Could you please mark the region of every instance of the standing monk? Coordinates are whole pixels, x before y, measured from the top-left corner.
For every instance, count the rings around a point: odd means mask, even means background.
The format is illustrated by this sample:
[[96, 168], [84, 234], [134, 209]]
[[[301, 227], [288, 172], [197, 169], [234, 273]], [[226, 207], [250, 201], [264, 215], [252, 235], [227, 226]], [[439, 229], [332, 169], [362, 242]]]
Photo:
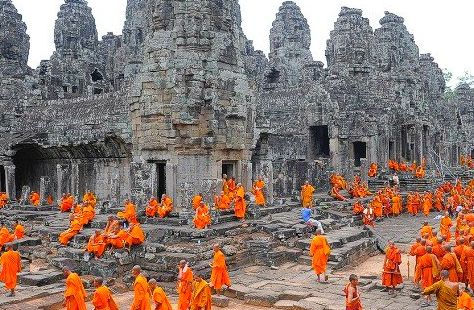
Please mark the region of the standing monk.
[[158, 282], [154, 279], [150, 279], [148, 283], [150, 290], [153, 302], [154, 302], [155, 306], [154, 310], [172, 310], [172, 307], [167, 296], [162, 288], [158, 286]]
[[201, 275], [194, 275], [194, 281], [192, 285], [192, 296], [190, 310], [211, 310], [212, 300], [211, 294], [211, 290], [208, 283], [205, 281]]
[[255, 197], [255, 204], [258, 206], [264, 206], [265, 204], [265, 197], [263, 191], [264, 186], [265, 188], [265, 183], [262, 178], [263, 177], [259, 176], [257, 181], [255, 181], [253, 186], [253, 190]]
[[110, 290], [107, 286], [103, 285], [103, 279], [99, 277], [94, 279], [93, 285], [96, 289], [94, 293], [92, 303], [96, 310], [119, 310], [113, 298]]
[[210, 265], [212, 269], [211, 276], [211, 282], [210, 286], [214, 288], [219, 296], [223, 285], [230, 287], [231, 283], [229, 275], [227, 268], [225, 256], [221, 250], [219, 245], [215, 244], [213, 248], [214, 252], [214, 256], [212, 264]]
[[[321, 235], [321, 230], [318, 229], [316, 232], [316, 236], [314, 236], [311, 242], [310, 249], [310, 256], [312, 256], [312, 265], [313, 269], [317, 275], [317, 282], [321, 282], [320, 274], [324, 274], [325, 275], [327, 264], [328, 259], [330, 255], [330, 247], [326, 238]], [[324, 280], [326, 278], [324, 275]]]
[[[430, 286], [434, 283], [434, 279], [439, 277], [439, 262], [434, 254], [432, 254], [432, 249], [429, 245], [426, 249], [426, 254], [421, 257], [418, 262], [419, 274], [421, 275], [421, 288], [424, 289]], [[429, 294], [426, 298], [428, 303], [431, 302], [431, 296]]]
[[309, 181], [305, 181], [304, 185], [301, 188], [301, 198], [302, 206], [305, 207], [312, 207], [313, 203], [313, 195], [315, 191], [315, 189], [311, 184], [310, 186]]
[[142, 271], [140, 266], [136, 265], [131, 270], [132, 275], [135, 277], [134, 288], [134, 296], [132, 305], [130, 310], [151, 310], [150, 295], [150, 290], [146, 278], [142, 275]]
[[474, 289], [474, 241], [470, 242], [470, 247], [466, 247], [463, 254], [464, 254], [463, 260], [465, 261], [466, 265], [466, 270], [463, 270], [465, 283], [466, 282], [472, 288], [470, 289]]
[[443, 310], [457, 310], [457, 300], [459, 293], [459, 284], [456, 282], [451, 282], [449, 279], [449, 272], [446, 270], [442, 270], [440, 274], [441, 280], [435, 283], [431, 286], [427, 288], [423, 291], [423, 295], [435, 294], [437, 298], [438, 308], [436, 309]]
[[344, 290], [346, 302], [346, 310], [362, 310], [362, 306], [360, 298], [360, 293], [358, 287], [357, 288], [358, 282], [358, 278], [355, 274], [351, 274], [349, 277], [349, 283], [346, 285]]
[[401, 213], [402, 209], [402, 196], [397, 193], [395, 193], [392, 198], [392, 207], [393, 215], [397, 216]]
[[17, 275], [21, 270], [21, 258], [19, 252], [13, 250], [12, 244], [6, 244], [6, 252], [3, 253], [0, 258], [0, 262], [2, 269], [0, 275], [0, 281], [4, 282], [6, 290], [10, 290], [10, 294], [7, 296], [11, 297], [15, 295], [15, 289], [17, 282]]
[[450, 229], [452, 226], [453, 225], [448, 211], [446, 211], [440, 222], [440, 234], [445, 238], [447, 242], [449, 242], [451, 238], [451, 234]]
[[177, 286], [178, 294], [178, 310], [188, 310], [191, 302], [192, 293], [192, 289], [193, 273], [187, 262], [185, 260], [181, 260], [178, 266], [178, 282]]
[[400, 271], [399, 266], [401, 263], [401, 254], [399, 249], [395, 246], [394, 242], [390, 241], [387, 250], [386, 248], [386, 253], [383, 266], [384, 270], [382, 276], [382, 285], [386, 287], [390, 294], [395, 294], [395, 287], [399, 284], [403, 283], [402, 277]]
[[245, 221], [246, 207], [245, 195], [245, 191], [243, 187], [240, 183], [239, 184], [238, 182], [237, 187], [235, 194], [234, 209], [235, 215], [239, 220], [243, 222]]
[[86, 310], [85, 300], [87, 296], [86, 292], [84, 288], [81, 280], [77, 273], [73, 273], [67, 267], [63, 267], [63, 272], [66, 278], [66, 288], [64, 294], [65, 299], [64, 304], [67, 310]]
[[451, 250], [451, 245], [447, 244], [447, 245], [443, 246], [447, 253], [444, 256], [440, 262], [441, 267], [443, 270], [447, 270], [449, 273], [449, 280], [454, 282], [458, 282], [459, 277], [462, 276], [463, 271], [461, 267], [460, 263], [455, 254]]

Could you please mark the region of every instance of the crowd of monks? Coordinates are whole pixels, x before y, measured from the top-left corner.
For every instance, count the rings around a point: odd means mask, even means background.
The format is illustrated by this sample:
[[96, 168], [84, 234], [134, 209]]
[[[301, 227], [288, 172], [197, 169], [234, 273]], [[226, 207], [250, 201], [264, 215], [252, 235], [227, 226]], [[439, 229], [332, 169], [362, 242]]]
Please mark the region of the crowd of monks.
[[417, 165], [416, 161], [411, 163], [411, 164], [404, 162], [398, 162], [393, 160], [389, 160], [388, 162], [388, 166], [389, 170], [397, 173], [401, 172], [402, 173], [410, 173], [415, 177], [419, 179], [421, 179], [425, 177], [426, 173], [426, 162], [423, 158], [421, 165]]

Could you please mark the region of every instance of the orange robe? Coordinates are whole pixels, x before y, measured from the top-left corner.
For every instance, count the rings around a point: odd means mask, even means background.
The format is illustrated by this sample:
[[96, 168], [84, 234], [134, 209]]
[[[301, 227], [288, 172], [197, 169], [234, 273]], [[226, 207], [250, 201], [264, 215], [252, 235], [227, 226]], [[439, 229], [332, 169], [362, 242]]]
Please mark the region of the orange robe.
[[80, 278], [77, 273], [70, 273], [66, 280], [66, 287], [64, 295], [66, 302], [66, 310], [86, 310], [86, 306], [85, 301], [87, 295]]
[[452, 221], [451, 220], [448, 216], [445, 216], [441, 219], [440, 224], [440, 234], [444, 237], [445, 237], [447, 242], [449, 242], [451, 238], [451, 234], [450, 229], [452, 225]]
[[150, 296], [150, 292], [148, 284], [146, 278], [142, 275], [141, 274], [136, 277], [134, 284], [134, 295], [133, 302], [131, 308], [133, 310], [151, 310]]
[[8, 229], [4, 225], [0, 230], [0, 247], [7, 243], [12, 241], [11, 235]]
[[327, 267], [327, 263], [330, 253], [330, 247], [325, 236], [318, 235], [312, 238], [310, 249], [310, 256], [312, 256], [312, 267], [316, 274], [320, 274], [325, 273]]
[[364, 210], [364, 206], [359, 202], [361, 201], [358, 201], [354, 204], [353, 209], [353, 213], [356, 215], [361, 214]]
[[450, 253], [446, 253], [440, 262], [441, 268], [444, 270], [448, 270], [449, 272], [449, 280], [453, 282], [458, 282], [459, 277], [463, 272], [463, 271], [459, 262], [459, 261], [454, 253], [448, 252]]
[[447, 253], [443, 246], [444, 245], [437, 242], [432, 246], [432, 253], [436, 255], [438, 259], [439, 260], [441, 261], [446, 253]]
[[146, 216], [150, 217], [154, 217], [155, 216], [157, 211], [159, 207], [159, 205], [158, 201], [154, 198], [152, 199], [150, 199], [150, 200], [147, 207], [146, 208]]
[[194, 210], [195, 210], [199, 207], [201, 202], [202, 202], [202, 196], [198, 195], [195, 195], [192, 200], [192, 205]]
[[95, 216], [95, 211], [94, 207], [90, 204], [88, 204], [83, 208], [82, 213], [82, 217], [83, 225], [87, 225], [88, 224], [92, 221]]
[[403, 283], [402, 277], [400, 271], [399, 266], [401, 263], [401, 254], [398, 248], [395, 247], [393, 248], [390, 247], [386, 249], [386, 259], [383, 272], [382, 279], [382, 285], [388, 287], [394, 287], [399, 284]]
[[263, 189], [265, 186], [265, 185], [264, 181], [261, 180], [257, 180], [254, 184], [254, 188], [253, 186], [255, 198], [255, 203], [257, 206], [261, 206], [265, 205], [265, 197], [263, 193]]
[[421, 258], [422, 257], [427, 253], [426, 251], [426, 247], [420, 244], [419, 246], [414, 249], [413, 254], [415, 257], [415, 269], [414, 267], [415, 272], [414, 276], [414, 280], [416, 283], [420, 281], [422, 275], [421, 274], [421, 270], [418, 265]]
[[164, 291], [161, 287], [157, 287], [153, 290], [152, 294], [153, 302], [156, 304], [160, 304], [160, 305], [155, 307], [155, 310], [172, 310], [172, 307], [167, 296]]
[[208, 226], [211, 222], [211, 218], [209, 213], [209, 209], [207, 205], [203, 204], [196, 209], [196, 213], [194, 218], [193, 221], [194, 224], [197, 229], [203, 229]]
[[112, 237], [108, 237], [107, 239], [107, 243], [111, 245], [115, 248], [120, 249], [124, 247], [128, 237], [129, 237], [129, 233], [128, 232], [124, 230], [120, 230], [117, 234]]
[[124, 211], [118, 212], [117, 215], [120, 218], [122, 218], [126, 220], [130, 223], [136, 223], [138, 222], [136, 216], [136, 209], [134, 204], [130, 202], [127, 202], [125, 205]]
[[90, 238], [87, 245], [87, 248], [86, 248], [88, 252], [93, 254], [97, 257], [101, 257], [103, 254], [105, 250], [107, 243], [106, 244], [105, 239], [102, 235], [96, 236], [95, 234], [90, 237]]
[[301, 195], [301, 199], [303, 207], [310, 207], [312, 204], [313, 199], [313, 195], [315, 191], [315, 188], [311, 185], [307, 184], [309, 185], [304, 185], [302, 186]]
[[8, 200], [8, 195], [6, 193], [2, 192], [1, 194], [0, 192], [0, 208], [2, 208], [7, 204]]
[[422, 237], [426, 235], [428, 235], [429, 238], [432, 238], [433, 236], [433, 231], [431, 226], [429, 225], [425, 225], [427, 226], [423, 226], [420, 230], [420, 236]]
[[82, 222], [77, 219], [73, 219], [70, 224], [70, 228], [60, 234], [59, 238], [59, 242], [64, 245], [67, 245], [70, 240], [82, 229]]
[[93, 208], [95, 208], [97, 201], [96, 196], [91, 192], [86, 192], [83, 196], [83, 203], [87, 204], [91, 204]]
[[418, 262], [418, 268], [421, 270], [419, 271], [421, 278], [421, 285], [423, 289], [424, 289], [430, 286], [434, 283], [434, 280], [439, 274], [438, 268], [435, 260], [433, 254], [427, 253], [421, 257], [420, 258]]
[[458, 297], [457, 305], [457, 309], [468, 310], [473, 310], [474, 308], [474, 303], [471, 296], [468, 293], [464, 292]]
[[[349, 288], [351, 285], [351, 283], [348, 283], [343, 290], [345, 294], [346, 306], [346, 310], [363, 310], [360, 298], [352, 302], [349, 302]], [[354, 291], [354, 296], [353, 294], [352, 298], [356, 298], [360, 296], [358, 292], [358, 288]]]
[[230, 208], [230, 199], [228, 195], [224, 194], [222, 195], [217, 197], [216, 202], [215, 204], [217, 209], [222, 210], [226, 210]]
[[19, 225], [16, 225], [13, 235], [11, 239], [14, 240], [22, 239], [24, 237], [25, 231], [25, 229], [21, 224], [17, 224]]
[[143, 243], [145, 239], [145, 235], [142, 229], [139, 224], [134, 224], [134, 225], [131, 229], [126, 240], [126, 243], [131, 246], [132, 245], [139, 245]]
[[32, 192], [30, 195], [30, 203], [34, 206], [36, 207], [39, 206], [40, 202], [40, 197], [38, 193], [36, 192]]
[[223, 285], [230, 286], [231, 284], [229, 274], [227, 268], [225, 256], [219, 249], [214, 255], [212, 266], [211, 279], [212, 286], [217, 290], [221, 289]]
[[463, 271], [464, 272], [460, 275], [459, 276], [459, 281], [461, 282], [465, 282], [464, 279], [466, 272], [467, 269], [465, 257], [464, 253], [467, 248], [468, 247], [463, 244], [462, 245], [458, 245], [454, 247], [454, 250], [453, 250], [456, 256], [457, 257]]
[[464, 276], [464, 280], [468, 283], [472, 290], [474, 287], [474, 250], [470, 247], [466, 247], [463, 258], [461, 258], [465, 261], [466, 265], [466, 270], [463, 270]]
[[0, 258], [0, 262], [2, 269], [0, 275], [0, 281], [4, 283], [6, 289], [10, 290], [15, 288], [17, 284], [17, 275], [21, 270], [21, 259], [20, 254], [16, 251], [10, 250], [3, 253]]
[[167, 196], [166, 196], [162, 199], [161, 204], [157, 210], [158, 216], [161, 218], [165, 218], [173, 209], [173, 202], [171, 198]]
[[74, 199], [72, 195], [67, 195], [61, 199], [60, 207], [60, 211], [63, 212], [70, 212], [72, 208], [74, 203]]
[[193, 285], [193, 289], [191, 303], [190, 310], [210, 310], [211, 308], [212, 303], [211, 290], [207, 282], [203, 280], [199, 281], [201, 282], [194, 282]]
[[341, 201], [345, 201], [347, 199], [342, 195], [341, 195], [339, 191], [336, 187], [332, 187], [331, 192], [331, 196], [337, 200]]
[[428, 216], [431, 210], [432, 206], [432, 199], [430, 195], [426, 195], [424, 196], [423, 205], [423, 212], [425, 216]]
[[180, 273], [182, 274], [181, 279], [178, 280], [177, 290], [178, 292], [178, 310], [188, 310], [189, 306], [191, 302], [192, 294], [192, 289], [193, 273], [190, 267], [184, 267], [184, 269], [180, 268]]
[[392, 210], [394, 215], [398, 215], [401, 213], [402, 209], [401, 196], [397, 195], [394, 195], [392, 198]]
[[92, 302], [96, 310], [118, 310], [118, 308], [112, 296], [111, 292], [109, 288], [103, 285], [95, 289]]
[[377, 171], [378, 167], [377, 164], [373, 163], [371, 163], [368, 173], [368, 176], [373, 178], [374, 177], [377, 175]]
[[377, 217], [382, 217], [383, 215], [383, 206], [380, 195], [376, 195], [378, 196], [375, 196], [371, 203], [371, 205], [374, 211], [374, 216]]

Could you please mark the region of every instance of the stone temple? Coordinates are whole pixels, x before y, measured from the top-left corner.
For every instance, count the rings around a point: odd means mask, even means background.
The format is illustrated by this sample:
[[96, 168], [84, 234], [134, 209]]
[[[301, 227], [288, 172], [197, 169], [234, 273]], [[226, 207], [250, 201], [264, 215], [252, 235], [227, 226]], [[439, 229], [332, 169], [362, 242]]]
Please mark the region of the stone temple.
[[121, 35], [107, 34], [99, 40], [92, 12], [85, 0], [66, 0], [58, 13], [54, 31], [55, 52], [36, 69], [28, 68], [29, 38], [21, 16], [9, 0], [1, 0], [1, 93], [0, 189], [8, 191], [10, 197], [20, 197], [23, 188], [40, 191], [43, 199], [49, 195], [56, 197], [67, 191], [79, 195], [88, 189], [97, 193], [100, 200], [118, 204], [130, 195], [136, 202], [165, 192], [174, 197], [177, 206], [183, 210], [194, 192], [202, 192], [209, 199], [217, 190], [222, 173], [234, 176], [248, 189], [256, 175], [262, 175], [267, 182], [269, 199], [294, 196], [305, 179], [316, 179], [322, 186], [331, 170], [351, 176], [365, 167], [367, 162], [386, 163], [388, 159], [414, 161], [425, 159], [432, 170], [456, 164], [460, 154], [470, 154], [474, 147], [468, 138], [474, 121], [470, 109], [474, 92], [462, 84], [450, 100], [444, 98], [445, 83], [442, 72], [430, 54], [420, 54], [414, 38], [404, 24], [404, 18], [388, 12], [380, 19], [380, 28], [373, 30], [360, 9], [342, 7], [327, 41], [326, 55], [327, 67], [312, 58], [310, 28], [303, 14], [295, 3], [287, 1], [282, 4], [270, 31], [270, 53], [267, 58], [261, 51], [256, 51], [241, 29], [241, 18], [238, 0], [180, 1], [128, 0], [126, 21]]

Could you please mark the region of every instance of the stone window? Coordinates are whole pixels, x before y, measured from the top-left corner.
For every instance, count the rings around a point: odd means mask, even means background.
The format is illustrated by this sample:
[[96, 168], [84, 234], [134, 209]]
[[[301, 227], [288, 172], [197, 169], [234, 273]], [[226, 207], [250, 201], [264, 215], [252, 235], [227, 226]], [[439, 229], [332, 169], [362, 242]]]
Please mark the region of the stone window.
[[356, 142], [353, 142], [353, 148], [354, 162], [354, 166], [356, 167], [360, 167], [361, 165], [361, 159], [366, 157], [367, 146], [365, 142], [358, 141], [354, 141]]
[[97, 68], [95, 68], [95, 70], [90, 74], [92, 82], [95, 82], [103, 80], [103, 75], [99, 72]]
[[103, 89], [99, 88], [94, 88], [93, 90], [93, 94], [96, 95], [101, 94], [103, 91]]
[[280, 71], [279, 71], [274, 68], [272, 68], [270, 72], [266, 75], [266, 80], [268, 84], [278, 83], [280, 76]]
[[222, 161], [222, 174], [226, 174], [228, 178], [235, 177], [236, 177], [236, 162], [234, 161]]
[[315, 159], [323, 157], [324, 158], [328, 158], [330, 155], [329, 132], [327, 124], [322, 126], [311, 126], [309, 129], [309, 149], [308, 151], [309, 159]]

